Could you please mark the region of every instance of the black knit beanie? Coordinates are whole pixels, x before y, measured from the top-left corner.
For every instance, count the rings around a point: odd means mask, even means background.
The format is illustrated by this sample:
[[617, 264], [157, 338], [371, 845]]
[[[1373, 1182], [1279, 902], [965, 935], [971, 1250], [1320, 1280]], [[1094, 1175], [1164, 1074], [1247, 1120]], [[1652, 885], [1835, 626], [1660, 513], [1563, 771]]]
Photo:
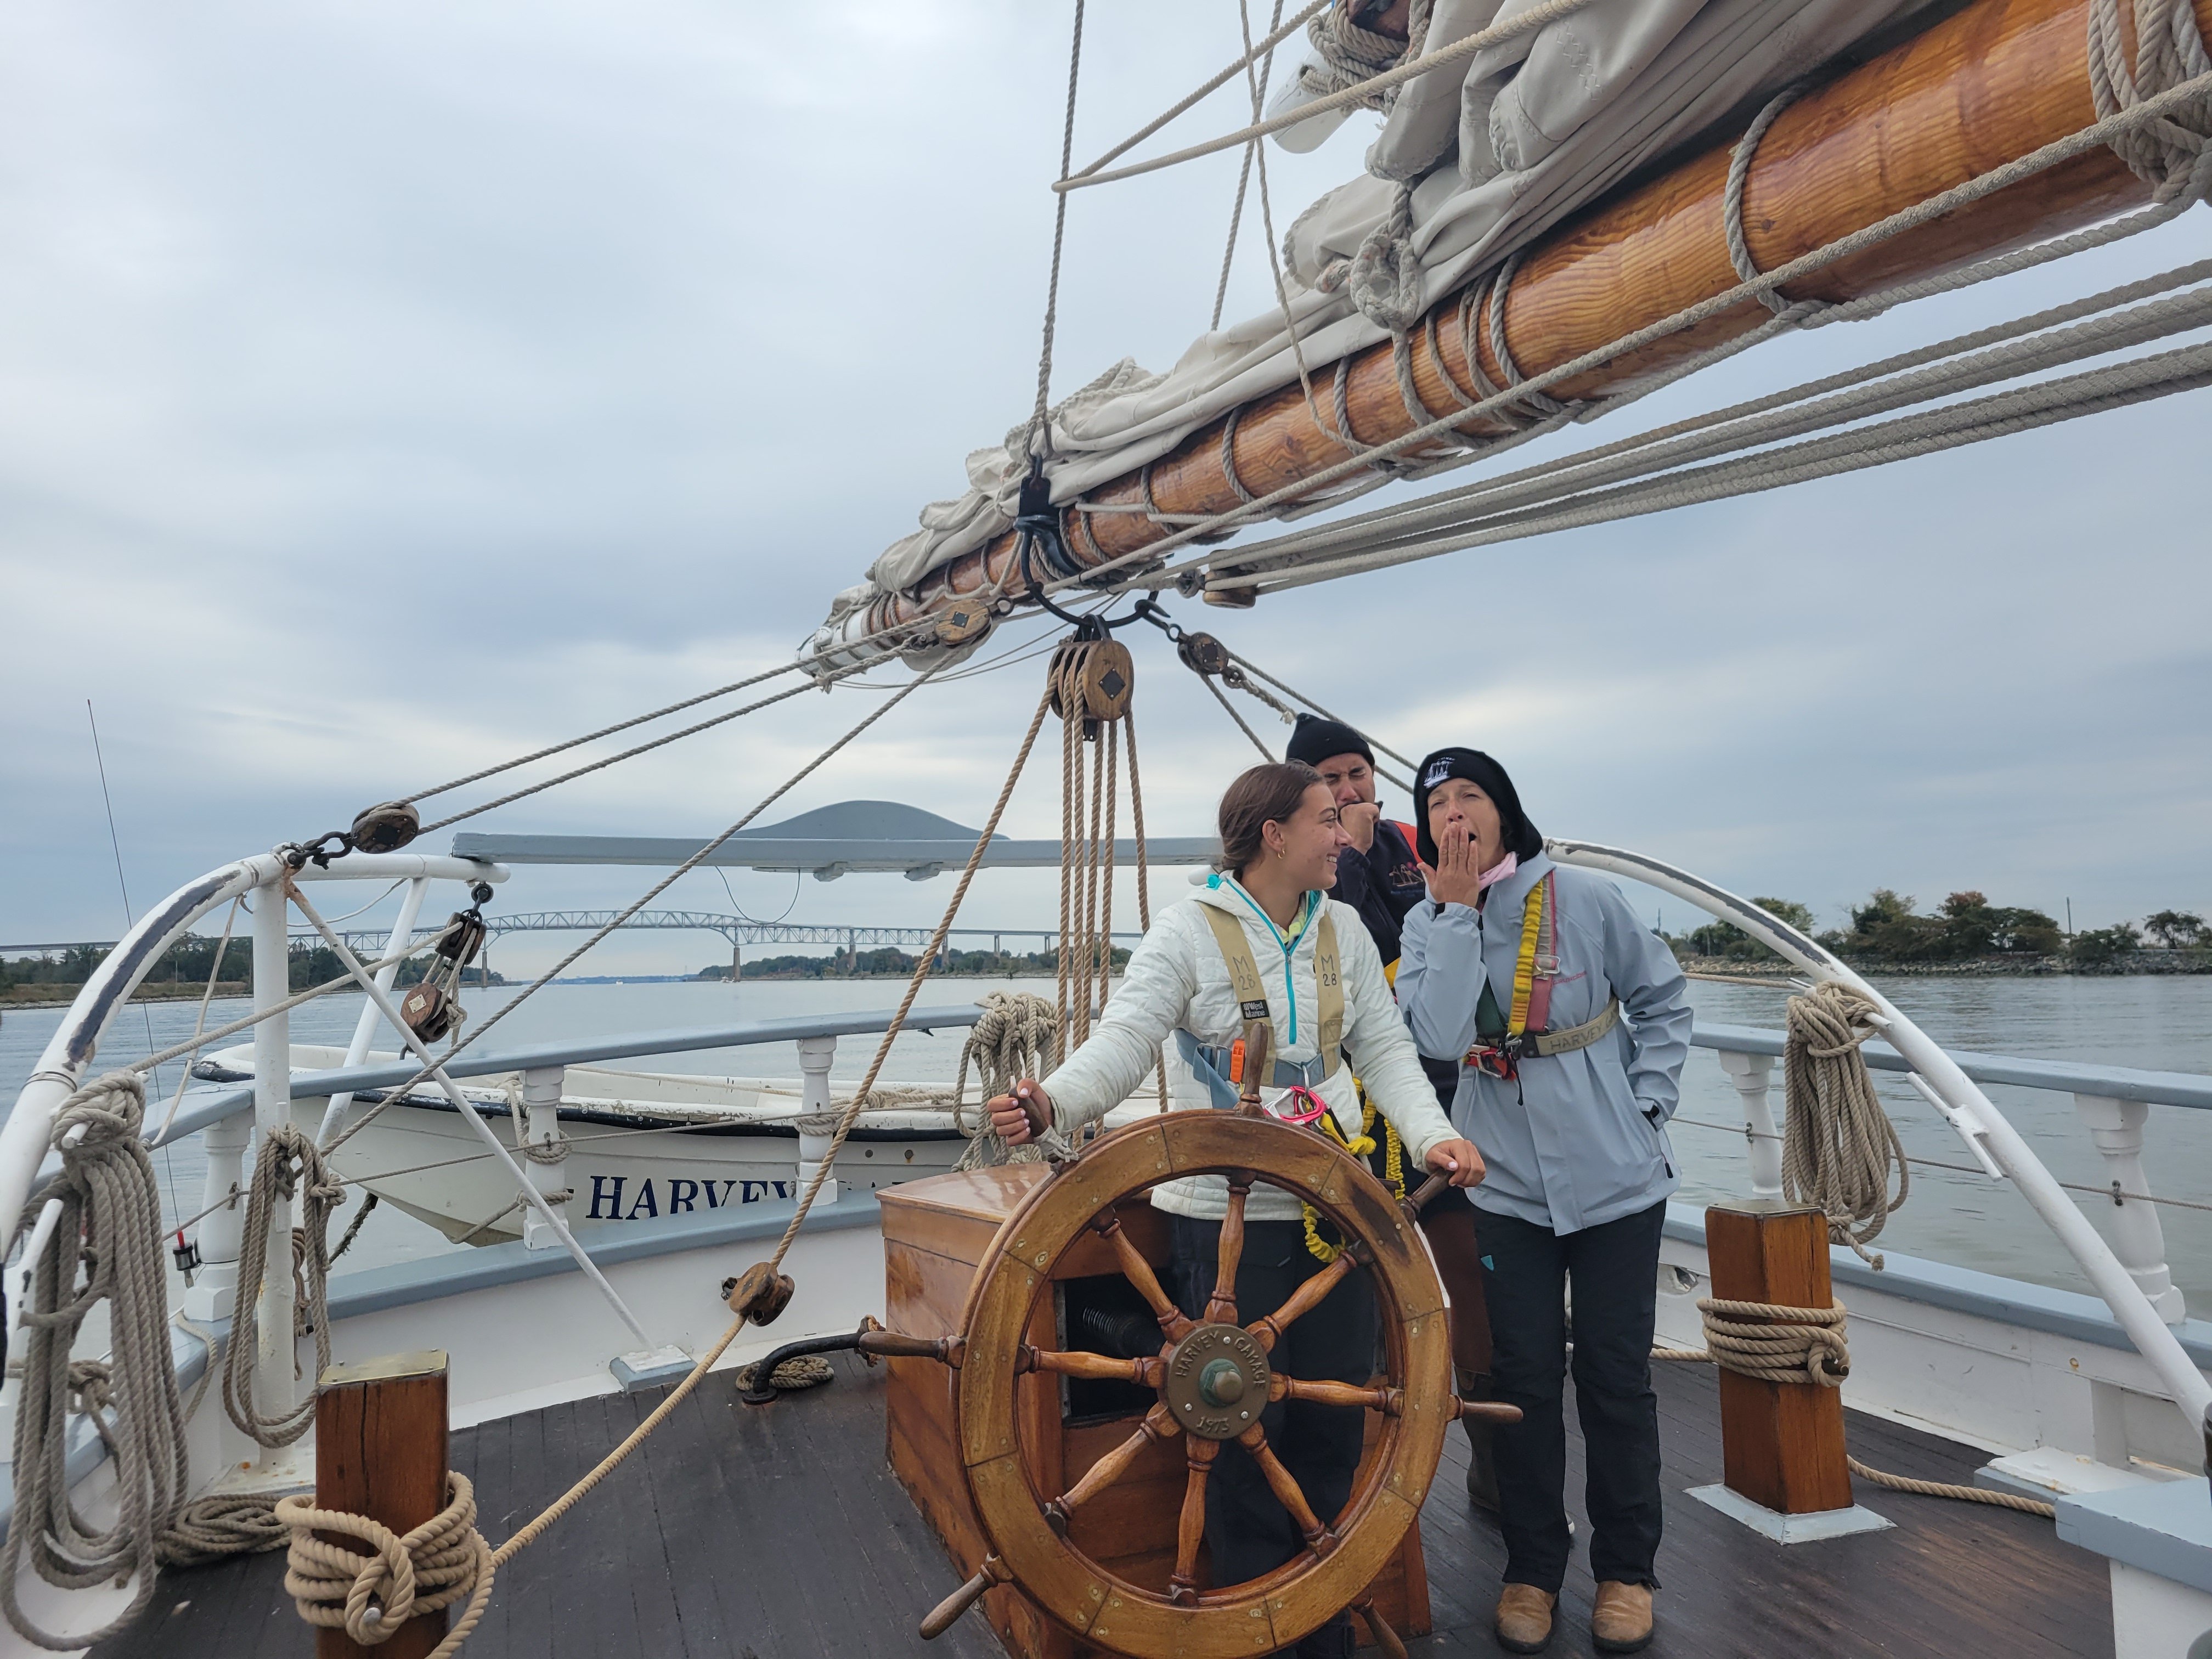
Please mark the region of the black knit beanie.
[[1355, 729], [1345, 724], [1300, 713], [1286, 749], [1285, 758], [1317, 767], [1323, 760], [1343, 754], [1358, 754], [1373, 766], [1373, 752], [1367, 740]]
[[1504, 847], [1520, 860], [1529, 860], [1542, 850], [1542, 839], [1525, 815], [1514, 785], [1502, 767], [1486, 753], [1461, 746], [1439, 749], [1424, 758], [1416, 775], [1413, 819], [1417, 833], [1417, 851], [1423, 862], [1433, 867], [1437, 853], [1426, 814], [1430, 793], [1438, 784], [1455, 777], [1472, 781], [1484, 791], [1498, 810]]

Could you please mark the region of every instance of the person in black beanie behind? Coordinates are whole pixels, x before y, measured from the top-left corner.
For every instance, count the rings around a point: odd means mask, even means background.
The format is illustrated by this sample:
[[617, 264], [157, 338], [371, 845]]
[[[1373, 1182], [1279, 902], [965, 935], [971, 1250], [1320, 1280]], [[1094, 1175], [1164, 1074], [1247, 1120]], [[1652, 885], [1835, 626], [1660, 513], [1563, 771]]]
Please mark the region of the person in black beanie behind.
[[[1338, 854], [1337, 883], [1330, 896], [1357, 909], [1393, 980], [1399, 962], [1404, 918], [1427, 892], [1407, 826], [1382, 817], [1370, 744], [1358, 730], [1342, 723], [1301, 714], [1287, 746], [1286, 758], [1311, 765], [1335, 797], [1341, 826], [1352, 842]], [[1421, 1222], [1451, 1302], [1451, 1328], [1457, 1391], [1464, 1399], [1490, 1398], [1491, 1343], [1472, 1210], [1465, 1205], [1435, 1203]], [[1498, 1510], [1492, 1424], [1469, 1419], [1463, 1423], [1472, 1452], [1465, 1486], [1470, 1502], [1487, 1512]], [[1457, 1060], [1423, 1057], [1422, 1066], [1447, 1114], [1457, 1095], [1460, 1069]], [[1379, 1146], [1370, 1159], [1379, 1176], [1387, 1167], [1388, 1150]]]
[[1371, 747], [1362, 733], [1345, 724], [1301, 714], [1286, 748], [1285, 759], [1310, 764], [1333, 792], [1350, 845], [1339, 854], [1336, 886], [1330, 896], [1357, 908], [1387, 969], [1400, 957], [1401, 923], [1407, 912], [1424, 896], [1425, 889], [1413, 848], [1403, 826], [1382, 818]]

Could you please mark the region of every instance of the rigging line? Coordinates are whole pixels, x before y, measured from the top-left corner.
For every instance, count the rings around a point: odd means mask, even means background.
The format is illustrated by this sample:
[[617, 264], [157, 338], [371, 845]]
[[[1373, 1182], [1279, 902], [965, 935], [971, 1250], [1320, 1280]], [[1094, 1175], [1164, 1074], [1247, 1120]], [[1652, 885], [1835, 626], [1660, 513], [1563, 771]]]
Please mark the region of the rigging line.
[[1241, 653], [1230, 649], [1227, 653], [1232, 661], [1326, 719], [1361, 732], [1378, 750], [1412, 770], [1418, 763], [1366, 733], [1364, 729], [1334, 713], [1304, 694], [1289, 686]]
[[445, 828], [675, 742], [822, 686], [829, 685], [862, 672], [863, 665], [832, 671], [785, 689], [757, 701], [642, 744], [422, 826], [417, 836]]
[[[933, 666], [908, 682], [763, 798], [732, 824], [706, 843], [605, 925], [485, 1019], [435, 1062], [423, 1069], [395, 1092], [404, 1096], [499, 1024], [509, 1014], [739, 832], [763, 811], [842, 750], [934, 676], [938, 670]], [[333, 1140], [325, 1153], [332, 1153], [383, 1110], [380, 1102]]]
[[[1032, 659], [1055, 648], [1064, 625], [1055, 617], [1046, 615], [1024, 618], [1044, 623], [1044, 627], [1012, 642], [1000, 654], [969, 662], [941, 674], [937, 682], [940, 686], [957, 683]], [[1087, 617], [1112, 605], [1118, 595], [1109, 592], [1086, 603], [1079, 599], [1073, 608]], [[859, 682], [862, 689], [888, 690], [895, 687]]]
[[[1314, 530], [1294, 532], [1212, 557], [1212, 569], [1242, 568], [1262, 560], [1358, 544], [1372, 532], [1400, 536], [1449, 521], [1454, 507], [1507, 495], [1522, 486], [1601, 469], [1606, 463], [1654, 450], [1684, 437], [1727, 426], [1832, 392], [1865, 387], [1875, 380], [2090, 316], [2212, 276], [2212, 260], [2203, 260], [2085, 298], [1792, 386], [1594, 447], [1408, 502], [1398, 503]], [[1670, 381], [1779, 331], [1771, 324], [1686, 362], [1667, 377]], [[1888, 308], [1892, 289], [1873, 296]]]
[[[1108, 171], [1098, 171], [1097, 163], [1078, 174], [1064, 177], [1052, 187], [1060, 193], [1148, 173], [1265, 137], [1334, 110], [1354, 106], [1374, 95], [1492, 46], [1538, 31], [1585, 8], [1592, 0], [1547, 0], [1545, 3], [1329, 95], [1303, 104], [1282, 115], [1258, 121], [1239, 131], [1162, 156]], [[1241, 66], [1249, 73], [1250, 57]]]
[[[1213, 568], [1246, 570], [1268, 557], [1289, 562], [1343, 545], [1375, 552], [1429, 529], [1477, 523], [1513, 507], [1555, 502], [1609, 483], [1855, 422], [1913, 403], [1926, 404], [2001, 380], [2016, 378], [2212, 324], [2212, 291], [2199, 290], [2022, 340], [2015, 337], [2043, 328], [2060, 313], [2079, 316], [2109, 308], [2116, 295], [2127, 299], [2212, 276], [2210, 259], [2086, 300], [1904, 356], [1924, 361], [1929, 355], [1954, 355], [1954, 361], [1910, 374], [1887, 375], [1885, 364], [1753, 401], [1753, 413], [1721, 412], [1450, 492], [1393, 514], [1367, 515], [1364, 533], [1338, 526], [1255, 545]], [[1775, 405], [1801, 401], [1807, 390], [1839, 380], [1849, 388], [1779, 415]], [[1996, 337], [2002, 343], [1970, 355], [1951, 353], [1968, 337]]]
[[841, 1115], [830, 1140], [767, 1264], [770, 1275], [778, 1273], [877, 1082], [883, 1065], [934, 959], [939, 952], [1030, 757], [1053, 700], [1048, 683], [999, 795], [982, 829], [939, 925], [917, 963], [900, 1004], [882, 1036], [861, 1083]]
[[[1247, 145], [1240, 170], [1208, 331], [1219, 329], [1255, 152], [1261, 141]], [[1261, 67], [1253, 97], [1254, 120], [1261, 119], [1266, 88], [1271, 77], [1273, 52], [1271, 46]], [[1271, 44], [1280, 27], [1283, 0], [1275, 0], [1270, 27]], [[1247, 0], [1239, 0], [1248, 53], [1251, 52]]]
[[[1246, 55], [1228, 65], [1169, 110], [1099, 156], [1073, 177], [1081, 178], [1090, 175], [1168, 125], [1241, 72], [1245, 72], [1263, 52], [1271, 56], [1274, 48], [1327, 9], [1334, 0], [1313, 0], [1310, 3], [1254, 47], [1248, 37]], [[1275, 15], [1280, 17], [1279, 4]]]
[[1231, 703], [1212, 677], [1201, 673], [1197, 676], [1238, 727], [1253, 744], [1265, 761], [1272, 763], [1278, 759]]
[[[334, 925], [337, 922], [352, 920], [380, 904], [410, 878], [404, 877], [394, 881], [385, 890], [367, 903], [349, 913], [327, 919]], [[293, 934], [303, 938], [313, 937], [312, 929], [290, 929]]]
[[[135, 925], [135, 916], [128, 892], [108, 783], [105, 771], [103, 755], [92, 701], [88, 697], [86, 706], [112, 851], [121, 897], [126, 917], [125, 936]], [[149, 1052], [152, 1052], [156, 1046], [149, 1004], [140, 1001]], [[170, 1188], [170, 1205], [173, 1211], [176, 1206], [174, 1172], [168, 1153], [164, 1150], [164, 1167]], [[149, 1066], [155, 1091], [161, 1089], [157, 1066]]]
[[[292, 994], [268, 1008], [256, 1010], [212, 1031], [207, 1031], [123, 1068], [141, 1074], [170, 1060], [191, 1054], [211, 1042], [254, 1026], [265, 1019], [352, 985], [350, 975], [343, 975]], [[436, 932], [393, 954], [368, 964], [368, 971], [374, 973], [390, 964], [402, 962], [432, 947], [439, 935]]]
[[[2057, 1183], [2065, 1190], [2115, 1201], [2132, 1200], [2212, 1213], [2212, 1204], [2144, 1192], [2134, 1192], [2118, 1186], [2103, 1187], [2062, 1181]], [[1668, 1121], [1669, 1127], [1677, 1123], [1720, 1132], [1749, 1139], [1783, 1141], [1786, 1137], [1780, 1133], [1760, 1131], [1744, 1124], [1729, 1124], [1677, 1116]], [[1988, 1178], [1988, 1170], [1978, 1165], [1963, 1165], [1946, 1161], [1907, 1155], [1905, 1161], [1915, 1166]]]
[[[1267, 155], [1264, 144], [1255, 143], [1249, 153], [1255, 161], [1260, 188], [1263, 234], [1276, 301], [1290, 343], [1308, 415], [1318, 430], [1327, 433], [1331, 429], [1322, 416], [1303, 343], [1291, 308], [1280, 251], [1274, 229]], [[1364, 448], [1348, 431], [1334, 434], [1335, 441], [1355, 454], [1364, 454]], [[1249, 9], [1244, 0], [1240, 0], [1240, 20], [1249, 48]], [[1246, 72], [1256, 107], [1260, 92], [1248, 62]], [[1231, 460], [1233, 464], [1233, 433], [1230, 434]], [[1111, 568], [1123, 561], [1111, 561], [1104, 568]], [[1191, 533], [1197, 533], [1203, 526], [1194, 526]], [[1233, 475], [1233, 466], [1224, 469]]]
[[1749, 495], [1941, 452], [2172, 395], [2212, 383], [2212, 344], [2129, 359], [2118, 366], [2055, 380], [1705, 467], [1604, 490], [1563, 506], [1545, 505], [1503, 514], [1487, 528], [1465, 531], [1370, 556], [1350, 556], [1294, 568], [1261, 584], [1240, 576], [1237, 584], [1271, 592], [1457, 551]]
[[499, 763], [398, 799], [400, 804], [414, 803], [554, 755], [707, 702], [732, 694], [795, 670], [801, 665], [794, 661], [720, 687]]
[[[1141, 561], [1150, 567], [1165, 552], [1220, 529], [1231, 527], [1358, 471], [1376, 456], [1389, 458], [1476, 419], [1711, 319], [1716, 316], [2075, 158], [2100, 149], [2212, 93], [2212, 74], [2206, 74], [1982, 173], [1760, 274], [1591, 349], [1466, 408], [1459, 409], [1317, 472], [1104, 562], [1079, 579], [1087, 584]], [[1892, 302], [1917, 296], [1919, 284], [1907, 284]], [[1044, 585], [1054, 592], [1079, 580], [1066, 578]], [[1929, 279], [1929, 293], [1945, 291], [1938, 279]]]
[[794, 908], [804, 875], [803, 871], [794, 871], [793, 891], [784, 912], [770, 921], [750, 917], [737, 902], [726, 871], [716, 866], [711, 866], [720, 878], [732, 908], [742, 921], [757, 925], [775, 925], [787, 919]]
[[[1054, 236], [1034, 410], [1024, 447], [1036, 465], [1050, 449], [1048, 399], [1056, 326], [1057, 300], [1064, 246], [1066, 196], [1063, 191], [1056, 198]], [[1076, 112], [1085, 0], [1075, 0], [1060, 170], [1064, 179], [1072, 162], [1073, 131]]]
[[[806, 670], [807, 661], [796, 659], [567, 740], [397, 799], [399, 804], [410, 804], [559, 753], [707, 702], [736, 693], [782, 675]], [[884, 629], [845, 642], [841, 648], [848, 650], [884, 641], [908, 629]]]
[[[198, 1006], [193, 1030], [193, 1041], [201, 1041], [206, 1018], [240, 908], [240, 901], [235, 897], [227, 912], [223, 930], [213, 957], [208, 981]], [[158, 1142], [165, 1139], [192, 1077], [190, 1065], [182, 1067], [179, 1081], [161, 1127], [151, 1139]]]

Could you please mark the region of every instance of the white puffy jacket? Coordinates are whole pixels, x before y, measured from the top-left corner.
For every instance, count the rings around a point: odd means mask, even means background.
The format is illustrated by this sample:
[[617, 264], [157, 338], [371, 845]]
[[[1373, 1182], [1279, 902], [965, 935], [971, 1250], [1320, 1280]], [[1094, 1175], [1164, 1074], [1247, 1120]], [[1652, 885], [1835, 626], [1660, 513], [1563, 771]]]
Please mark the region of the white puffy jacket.
[[[1314, 913], [1287, 948], [1279, 929], [1232, 877], [1224, 874], [1162, 913], [1130, 957], [1126, 974], [1088, 1040], [1043, 1082], [1062, 1128], [1072, 1131], [1121, 1103], [1142, 1083], [1175, 1030], [1185, 1029], [1202, 1045], [1224, 1045], [1243, 1036], [1243, 1024], [1218, 941], [1198, 906], [1210, 906], [1238, 918], [1267, 994], [1279, 1059], [1297, 1062], [1317, 1054], [1318, 989], [1313, 961], [1321, 917]], [[1358, 1133], [1361, 1116], [1352, 1067], [1383, 1115], [1396, 1127], [1416, 1170], [1430, 1148], [1457, 1133], [1438, 1105], [1365, 927], [1352, 907], [1310, 893], [1310, 912], [1325, 903], [1334, 923], [1345, 1007], [1342, 1043], [1346, 1061], [1316, 1090], [1348, 1138]], [[1156, 1206], [1188, 1216], [1217, 1220], [1226, 1213], [1226, 1186], [1218, 1175], [1166, 1182], [1153, 1191]], [[1298, 1200], [1263, 1183], [1248, 1199], [1247, 1215], [1253, 1219], [1297, 1219]], [[1170, 1047], [1164, 1059], [1181, 1106], [1194, 1105], [1190, 1073]]]

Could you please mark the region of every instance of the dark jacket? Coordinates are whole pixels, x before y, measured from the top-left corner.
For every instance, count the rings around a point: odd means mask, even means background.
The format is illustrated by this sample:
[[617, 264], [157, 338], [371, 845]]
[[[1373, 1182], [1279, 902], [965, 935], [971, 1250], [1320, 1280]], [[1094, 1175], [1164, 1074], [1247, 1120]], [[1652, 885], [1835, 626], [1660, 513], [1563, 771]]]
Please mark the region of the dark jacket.
[[1396, 823], [1386, 819], [1378, 822], [1373, 843], [1366, 854], [1347, 846], [1338, 854], [1337, 884], [1328, 896], [1352, 907], [1359, 915], [1386, 968], [1399, 960], [1403, 918], [1426, 895], [1413, 851]]

